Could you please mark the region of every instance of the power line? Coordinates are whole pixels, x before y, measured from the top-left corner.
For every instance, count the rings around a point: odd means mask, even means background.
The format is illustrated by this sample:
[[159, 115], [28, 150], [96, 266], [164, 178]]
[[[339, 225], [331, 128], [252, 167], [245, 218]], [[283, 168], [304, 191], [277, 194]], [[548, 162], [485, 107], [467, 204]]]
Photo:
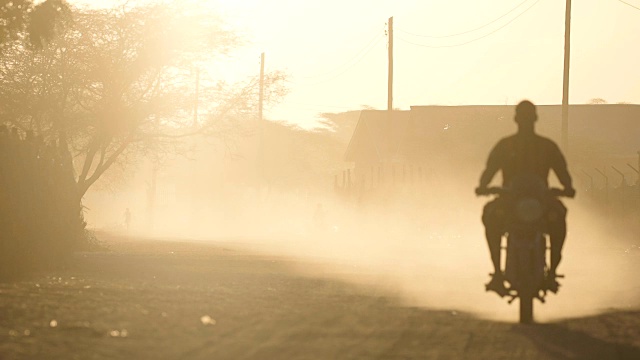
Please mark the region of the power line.
[[640, 7], [638, 7], [634, 5], [629, 3], [622, 0], [618, 0], [618, 1], [631, 7], [635, 9], [640, 10]]
[[323, 79], [315, 82], [307, 83], [303, 83], [291, 81], [287, 81], [288, 83], [300, 85], [315, 85], [328, 82], [343, 75], [350, 70], [356, 65], [360, 63], [364, 59], [365, 59], [370, 52], [381, 42], [382, 37], [377, 39], [373, 45], [363, 54], [360, 57], [357, 61], [351, 64], [342, 71], [328, 78]]
[[480, 37], [460, 43], [456, 44], [448, 45], [428, 45], [416, 43], [408, 40], [401, 37], [397, 37], [402, 41], [416, 46], [422, 47], [429, 48], [448, 48], [462, 46], [485, 38], [499, 31], [509, 25], [516, 20], [526, 13], [537, 4], [541, 1], [537, 0], [522, 12], [512, 19], [503, 25], [496, 29]]
[[312, 104], [303, 103], [289, 102], [285, 102], [287, 103], [283, 103], [283, 106], [301, 109], [310, 110], [316, 110], [328, 108], [338, 109], [349, 110], [353, 110], [353, 107], [339, 106], [332, 105]]
[[425, 35], [413, 33], [396, 27], [396, 30], [414, 36], [427, 38], [431, 38], [435, 39], [453, 37], [458, 36], [470, 33], [484, 28], [500, 20], [513, 12], [530, 0], [524, 0], [516, 6], [507, 12], [495, 19], [483, 25], [466, 31], [445, 35], [436, 36], [432, 35]]
[[375, 36], [359, 51], [352, 58], [338, 66], [328, 71], [324, 72], [320, 74], [308, 76], [304, 76], [301, 78], [310, 79], [324, 77], [337, 71], [345, 67], [346, 66], [350, 67], [352, 62], [360, 57], [364, 53], [368, 53], [373, 46], [377, 45], [377, 43], [380, 39], [380, 34], [377, 29]]

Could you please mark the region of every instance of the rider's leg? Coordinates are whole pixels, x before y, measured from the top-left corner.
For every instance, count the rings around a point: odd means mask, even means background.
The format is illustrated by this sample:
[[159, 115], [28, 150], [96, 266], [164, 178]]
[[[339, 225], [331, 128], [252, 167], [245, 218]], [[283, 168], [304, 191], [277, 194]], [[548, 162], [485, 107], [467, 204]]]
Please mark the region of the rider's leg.
[[501, 235], [500, 231], [495, 229], [490, 226], [486, 226], [485, 232], [493, 266], [496, 274], [500, 273], [501, 271], [500, 267], [501, 257], [500, 245], [501, 241]]
[[496, 199], [485, 206], [482, 219], [485, 226], [485, 233], [491, 256], [491, 258], [494, 268], [494, 273], [492, 279], [486, 286], [486, 291], [493, 291], [502, 297], [508, 295], [508, 290], [505, 288], [504, 281], [500, 265], [501, 251], [500, 245], [502, 236], [504, 232], [503, 212], [501, 207], [501, 203]]
[[558, 199], [551, 204], [551, 208], [549, 212], [549, 232], [551, 249], [550, 256], [551, 263], [550, 266], [550, 274], [556, 275], [556, 270], [562, 258], [562, 250], [565, 240], [567, 231], [566, 220], [566, 215], [567, 211], [563, 204]]
[[485, 233], [494, 269], [494, 274], [501, 274], [501, 268], [500, 263], [501, 257], [501, 251], [500, 247], [501, 243], [501, 239], [503, 232], [503, 228], [500, 217], [500, 207], [498, 202], [495, 200], [486, 205], [484, 209], [482, 219], [485, 226]]

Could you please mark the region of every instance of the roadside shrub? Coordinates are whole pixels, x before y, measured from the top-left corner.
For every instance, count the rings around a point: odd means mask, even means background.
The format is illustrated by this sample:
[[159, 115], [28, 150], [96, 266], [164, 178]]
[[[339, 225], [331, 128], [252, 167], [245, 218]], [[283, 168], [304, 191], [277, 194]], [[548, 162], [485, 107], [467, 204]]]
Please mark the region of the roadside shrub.
[[27, 271], [40, 269], [63, 264], [67, 261], [72, 252], [83, 240], [85, 223], [83, 220], [81, 202], [76, 192], [72, 166], [69, 161], [65, 162], [57, 144], [46, 144], [39, 138], [28, 132], [24, 137], [16, 127], [10, 130], [0, 124], [0, 277], [6, 278], [22, 274]]

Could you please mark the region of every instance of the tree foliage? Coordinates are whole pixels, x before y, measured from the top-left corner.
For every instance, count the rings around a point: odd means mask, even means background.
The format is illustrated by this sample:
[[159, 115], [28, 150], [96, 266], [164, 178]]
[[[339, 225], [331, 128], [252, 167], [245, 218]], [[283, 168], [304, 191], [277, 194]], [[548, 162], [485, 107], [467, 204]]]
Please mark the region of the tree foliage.
[[591, 98], [593, 99], [589, 100], [588, 104], [597, 105], [602, 104], [606, 104], [608, 103], [605, 99], [601, 98]]
[[59, 265], [66, 261], [72, 250], [87, 244], [82, 242], [85, 223], [83, 219], [81, 205], [76, 196], [74, 180], [69, 175], [68, 163], [61, 159], [57, 147], [45, 144], [31, 133], [27, 133], [26, 137], [14, 128], [10, 133], [4, 125], [0, 125], [0, 242], [4, 248], [0, 255], [0, 278], [19, 275], [26, 271]]
[[70, 15], [70, 9], [64, 0], [47, 0], [35, 6], [31, 0], [0, 0], [0, 45], [25, 35], [25, 30], [28, 30], [26, 34], [34, 46], [41, 47], [43, 43], [53, 38], [61, 19], [67, 20]]
[[[208, 116], [194, 122], [194, 70], [211, 66], [214, 60], [242, 43], [234, 33], [226, 29], [224, 23], [212, 14], [179, 5], [153, 4], [142, 6], [129, 6], [100, 10], [82, 10], [70, 8], [71, 16], [55, 18], [56, 37], [43, 37], [38, 49], [27, 45], [26, 32], [5, 43], [0, 63], [0, 100], [5, 105], [0, 112], [0, 120], [41, 135], [46, 141], [59, 143], [66, 150], [66, 159], [74, 164], [77, 191], [79, 198], [115, 163], [138, 156], [157, 155], [179, 151], [179, 139], [196, 134], [233, 138], [250, 129], [244, 125], [255, 118], [257, 95], [257, 81], [253, 80], [241, 85], [216, 81], [205, 84], [207, 89], [199, 97], [200, 107], [207, 110]], [[267, 77], [268, 93], [278, 97], [283, 93], [282, 74], [274, 73]], [[41, 14], [57, 10], [59, 1], [50, 0], [47, 8], [38, 8]]]
[[275, 122], [269, 122], [265, 128], [265, 153], [264, 157], [265, 179], [271, 186], [286, 189], [301, 187], [317, 189], [325, 189], [333, 184], [333, 176], [342, 171], [344, 164], [344, 155], [348, 142], [341, 125], [348, 127], [353, 114], [349, 113], [340, 114], [323, 114], [328, 124], [337, 121], [335, 128], [319, 128], [311, 130], [306, 130], [291, 124]]

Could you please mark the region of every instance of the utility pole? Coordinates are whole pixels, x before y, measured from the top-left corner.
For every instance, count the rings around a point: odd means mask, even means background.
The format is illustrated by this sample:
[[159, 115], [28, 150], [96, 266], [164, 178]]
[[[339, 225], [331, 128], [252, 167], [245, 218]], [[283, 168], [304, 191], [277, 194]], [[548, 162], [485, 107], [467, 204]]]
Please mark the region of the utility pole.
[[258, 118], [260, 131], [260, 135], [258, 153], [258, 178], [261, 186], [264, 181], [264, 172], [265, 167], [264, 162], [265, 158], [264, 149], [265, 143], [264, 134], [265, 132], [263, 114], [264, 90], [264, 78], [265, 58], [265, 54], [263, 51], [261, 54], [260, 76], [259, 83], [259, 95], [258, 114]]
[[193, 123], [194, 129], [196, 129], [198, 125], [198, 117], [199, 99], [200, 77], [200, 72], [199, 68], [196, 68], [195, 73], [196, 73], [195, 90], [194, 110], [194, 114]]
[[[191, 212], [190, 217], [191, 227], [191, 231], [197, 227], [197, 217], [199, 205], [198, 200], [198, 194], [201, 190], [200, 183], [195, 179], [199, 179], [198, 172], [199, 174], [197, 160], [191, 162], [191, 172], [192, 178], [195, 183], [190, 187], [191, 195]], [[198, 127], [199, 98], [200, 86], [200, 70], [196, 65], [195, 72], [195, 87], [193, 115], [193, 132], [197, 131]], [[191, 152], [194, 159], [198, 159], [197, 152], [198, 138], [193, 136], [192, 143], [192, 147]], [[153, 175], [154, 177], [153, 183], [155, 188], [155, 178], [158, 172], [154, 169]]]
[[264, 77], [265, 59], [265, 55], [264, 51], [261, 55], [260, 77], [259, 98], [259, 121], [261, 122], [261, 126], [262, 128], [263, 115], [263, 111], [264, 89]]
[[389, 112], [389, 117], [391, 117], [391, 112], [393, 109], [393, 17], [390, 17], [388, 21], [388, 104], [387, 109]]
[[[394, 38], [393, 33], [393, 17], [388, 18], [388, 33], [387, 31], [388, 39], [388, 93], [387, 116], [388, 120], [386, 126], [387, 130], [387, 134], [391, 134], [393, 123], [392, 119], [393, 117], [393, 51], [393, 42]], [[390, 160], [392, 144], [391, 143], [391, 139], [387, 137], [387, 142], [386, 146], [387, 150], [387, 159], [385, 160]]]
[[567, 156], [568, 156], [568, 150], [569, 143], [568, 139], [569, 117], [569, 81], [570, 59], [570, 40], [571, 6], [571, 0], [566, 0], [565, 29], [564, 63], [563, 91], [562, 110], [562, 130], [561, 128], [562, 146]]

